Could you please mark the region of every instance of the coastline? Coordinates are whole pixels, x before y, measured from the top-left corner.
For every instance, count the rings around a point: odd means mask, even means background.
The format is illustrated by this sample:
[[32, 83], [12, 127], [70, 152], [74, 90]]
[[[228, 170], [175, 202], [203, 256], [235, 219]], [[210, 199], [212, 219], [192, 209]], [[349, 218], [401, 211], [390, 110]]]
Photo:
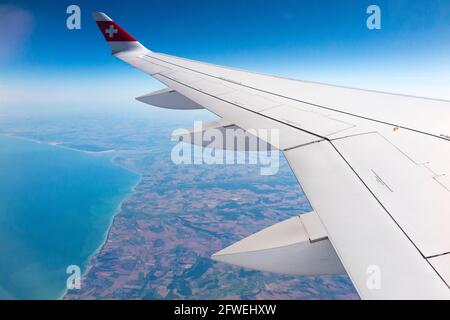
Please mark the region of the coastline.
[[100, 151], [91, 151], [80, 149], [74, 148], [66, 145], [65, 146], [63, 142], [46, 142], [31, 138], [13, 134], [9, 133], [0, 133], [1, 136], [7, 136], [5, 137], [15, 138], [23, 140], [40, 144], [43, 144], [68, 150], [70, 150], [86, 154], [96, 155], [101, 154], [105, 154], [117, 152], [117, 150], [113, 149], [106, 150]]
[[[136, 182], [129, 187], [129, 191], [123, 195], [121, 200], [111, 213], [106, 230], [98, 246], [89, 256], [85, 261], [84, 270], [82, 270], [82, 278], [90, 269], [90, 262], [92, 258], [100, 252], [106, 243], [109, 237], [111, 228], [117, 215], [121, 212], [123, 203], [135, 192], [136, 188], [142, 181], [142, 174], [121, 164], [116, 161], [117, 151], [114, 149], [102, 151], [90, 151], [78, 149], [66, 146], [62, 143], [50, 142], [46, 142], [31, 138], [16, 135], [9, 133], [0, 133], [0, 136], [6, 136], [6, 137], [19, 139], [35, 143], [42, 144], [82, 153], [92, 155], [114, 154], [109, 159], [112, 164], [117, 167], [132, 173], [137, 176]], [[61, 294], [53, 299], [55, 300], [64, 300], [68, 290], [66, 287]]]
[[[85, 270], [82, 270], [82, 279], [89, 271], [91, 266], [90, 262], [94, 256], [98, 254], [102, 250], [106, 243], [108, 239], [110, 234], [111, 228], [117, 215], [122, 211], [122, 206], [125, 201], [135, 192], [136, 188], [140, 183], [142, 179], [142, 175], [137, 173], [138, 177], [137, 182], [131, 187], [129, 192], [124, 195], [124, 196], [112, 213], [102, 240], [98, 247], [90, 254], [86, 261]], [[59, 297], [55, 298], [55, 300], [63, 300], [67, 294], [68, 289], [66, 287], [63, 292]], [[113, 164], [124, 169], [134, 173], [136, 173], [122, 166], [117, 164], [116, 162], [112, 161]]]

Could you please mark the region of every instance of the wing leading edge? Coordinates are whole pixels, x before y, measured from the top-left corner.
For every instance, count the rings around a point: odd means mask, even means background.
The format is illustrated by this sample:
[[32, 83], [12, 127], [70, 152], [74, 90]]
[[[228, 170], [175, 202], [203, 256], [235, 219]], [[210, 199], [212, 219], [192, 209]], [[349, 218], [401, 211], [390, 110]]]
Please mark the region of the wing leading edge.
[[[334, 251], [326, 255], [338, 257], [362, 298], [449, 299], [450, 241], [450, 130], [448, 125], [450, 118], [450, 103], [446, 101], [390, 94], [280, 78], [216, 66], [153, 52], [144, 47], [104, 14], [96, 13], [94, 17], [116, 57], [147, 73], [169, 87], [163, 94], [148, 97], [149, 101], [157, 100], [164, 107], [169, 104], [160, 100], [166, 96], [178, 102], [170, 108], [184, 109], [188, 100], [190, 108], [204, 107], [222, 118], [224, 122], [245, 129], [279, 129], [280, 140], [273, 146], [283, 151], [295, 175], [305, 191]], [[267, 252], [267, 247], [256, 248], [251, 245], [253, 238], [222, 251], [223, 260], [242, 265], [230, 253], [245, 254], [261, 250]], [[264, 263], [272, 271], [284, 269], [274, 267], [269, 257]], [[239, 251], [247, 246], [251, 249], [245, 252]], [[303, 258], [318, 257], [314, 254]], [[305, 248], [313, 248], [305, 242]], [[268, 137], [258, 136], [262, 141]]]

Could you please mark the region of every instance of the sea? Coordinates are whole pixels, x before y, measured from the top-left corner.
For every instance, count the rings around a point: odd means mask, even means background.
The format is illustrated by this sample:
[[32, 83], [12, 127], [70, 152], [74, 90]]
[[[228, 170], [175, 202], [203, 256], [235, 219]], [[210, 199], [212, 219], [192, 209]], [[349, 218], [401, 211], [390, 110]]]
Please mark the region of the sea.
[[98, 250], [104, 241], [115, 213], [117, 213], [123, 200], [131, 193], [139, 181], [140, 176], [115, 164], [112, 160], [113, 153], [95, 152], [100, 150], [91, 150], [79, 151], [9, 136], [0, 135], [0, 299], [58, 299], [64, 295], [68, 279], [78, 267], [83, 274], [90, 257]]

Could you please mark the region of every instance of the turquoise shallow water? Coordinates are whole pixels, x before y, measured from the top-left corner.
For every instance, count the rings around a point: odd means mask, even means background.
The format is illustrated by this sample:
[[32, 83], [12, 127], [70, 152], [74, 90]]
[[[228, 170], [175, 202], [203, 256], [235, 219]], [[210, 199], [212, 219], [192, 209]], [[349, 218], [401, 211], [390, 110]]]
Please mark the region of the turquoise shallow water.
[[120, 203], [140, 179], [137, 175], [113, 164], [108, 155], [93, 155], [10, 137], [0, 136], [0, 299], [58, 299], [64, 292], [67, 278], [66, 269], [68, 265], [79, 265], [83, 271], [91, 254], [102, 244], [111, 220]]

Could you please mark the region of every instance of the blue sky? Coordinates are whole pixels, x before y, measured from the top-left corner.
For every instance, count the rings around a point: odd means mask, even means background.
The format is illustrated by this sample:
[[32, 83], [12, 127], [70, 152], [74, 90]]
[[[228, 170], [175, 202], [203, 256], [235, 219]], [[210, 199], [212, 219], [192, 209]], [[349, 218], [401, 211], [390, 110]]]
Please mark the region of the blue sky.
[[[81, 1], [17, 1], [0, 0], [0, 93], [6, 96], [22, 97], [24, 104], [34, 100], [59, 102], [70, 99], [100, 102], [125, 101], [157, 88], [158, 84], [149, 77], [111, 57], [110, 52], [91, 18], [91, 11], [104, 11], [141, 42], [153, 50], [215, 63], [303, 79], [398, 92], [439, 97], [450, 99], [450, 2], [445, 0], [422, 1], [416, 0], [403, 1], [327, 0], [306, 1], [298, 0], [239, 0], [216, 1], [212, 0], [116, 1], [95, 0]], [[82, 29], [73, 31], [66, 29], [66, 7], [71, 4], [79, 4], [82, 14]], [[382, 15], [382, 29], [373, 31], [366, 28], [366, 8], [371, 4], [380, 5]]]

